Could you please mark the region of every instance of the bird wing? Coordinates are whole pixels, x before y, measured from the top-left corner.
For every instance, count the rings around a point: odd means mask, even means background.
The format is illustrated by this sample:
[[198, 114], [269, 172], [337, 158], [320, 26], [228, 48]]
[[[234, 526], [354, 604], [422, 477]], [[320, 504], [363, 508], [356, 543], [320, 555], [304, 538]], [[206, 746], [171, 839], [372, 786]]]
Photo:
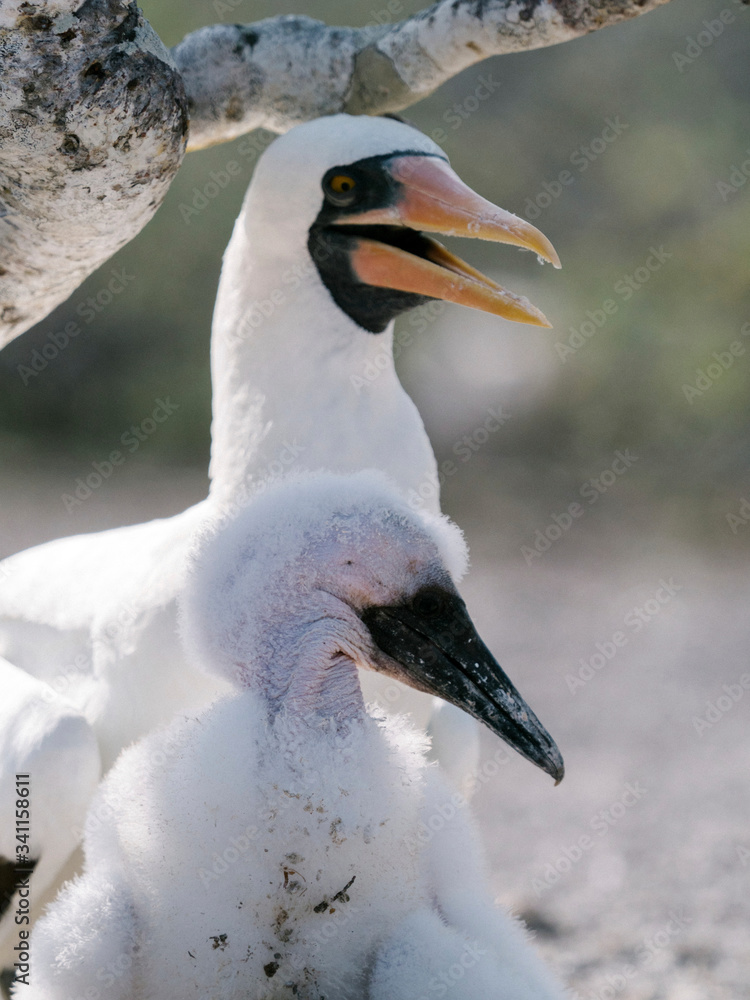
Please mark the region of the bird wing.
[[99, 616], [129, 601], [140, 607], [158, 606], [171, 599], [181, 580], [186, 547], [193, 532], [204, 515], [204, 506], [199, 504], [176, 516], [100, 532], [65, 537], [25, 550], [0, 562], [0, 620], [19, 620], [66, 630], [92, 627]]

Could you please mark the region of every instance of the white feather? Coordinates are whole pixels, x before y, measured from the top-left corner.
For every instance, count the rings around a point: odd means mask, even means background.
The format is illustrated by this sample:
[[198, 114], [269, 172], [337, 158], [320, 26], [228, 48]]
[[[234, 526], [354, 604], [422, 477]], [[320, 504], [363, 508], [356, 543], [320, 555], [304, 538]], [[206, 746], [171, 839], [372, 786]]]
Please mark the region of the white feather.
[[[321, 208], [321, 179], [328, 168], [368, 156], [410, 150], [443, 155], [431, 139], [394, 120], [340, 115], [304, 124], [275, 141], [260, 160], [225, 255], [212, 329], [213, 416], [210, 497], [203, 503], [169, 519], [58, 540], [11, 557], [0, 572], [0, 652], [15, 666], [51, 686], [87, 720], [96, 736], [105, 771], [123, 747], [181, 712], [196, 711], [226, 690], [226, 685], [187, 664], [176, 636], [176, 597], [184, 582], [189, 538], [204, 519], [242, 508], [267, 481], [304, 469], [349, 472], [368, 467], [385, 469], [405, 494], [437, 479], [435, 460], [419, 414], [398, 381], [393, 362], [391, 325], [379, 336], [365, 331], [335, 305], [307, 251], [307, 231]], [[422, 724], [430, 717], [431, 699], [400, 685], [399, 710], [412, 710]], [[82, 791], [72, 770], [58, 785], [58, 800], [76, 800]], [[5, 741], [7, 769], [17, 767], [13, 741]], [[448, 563], [458, 576], [463, 558], [460, 544]], [[13, 930], [7, 916], [0, 925], [0, 942]], [[61, 853], [52, 831], [49, 850], [58, 860]], [[379, 374], [373, 381], [361, 378], [368, 366]], [[370, 683], [369, 697], [377, 696], [377, 684]], [[54, 831], [53, 815], [42, 819]]]
[[460, 551], [459, 536], [449, 523], [415, 514], [379, 473], [348, 476], [317, 475], [273, 487], [240, 516], [207, 533], [193, 557], [193, 578], [184, 599], [183, 630], [208, 669], [233, 672], [243, 688], [195, 717], [182, 720], [124, 752], [97, 796], [86, 841], [86, 873], [66, 889], [34, 930], [30, 947], [36, 958], [32, 987], [23, 987], [25, 1000], [62, 1000], [90, 996], [101, 976], [120, 970], [106, 997], [118, 1000], [274, 1000], [286, 996], [318, 1000], [419, 1000], [448, 978], [453, 996], [468, 1000], [561, 1000], [562, 995], [530, 949], [520, 926], [492, 904], [474, 822], [425, 756], [425, 741], [403, 720], [368, 714], [344, 678], [358, 679], [353, 661], [368, 661], [368, 637], [356, 611], [372, 602], [399, 603], [427, 584], [451, 585], [443, 556]]

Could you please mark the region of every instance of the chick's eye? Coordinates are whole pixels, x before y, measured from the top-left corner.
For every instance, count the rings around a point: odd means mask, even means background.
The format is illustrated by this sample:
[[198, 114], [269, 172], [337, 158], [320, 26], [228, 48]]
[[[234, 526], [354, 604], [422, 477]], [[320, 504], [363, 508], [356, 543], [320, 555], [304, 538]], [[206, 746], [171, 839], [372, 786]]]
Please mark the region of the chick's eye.
[[357, 182], [353, 177], [347, 174], [336, 173], [327, 179], [325, 186], [325, 192], [329, 200], [335, 204], [343, 206], [350, 204], [357, 198]]
[[435, 591], [430, 590], [426, 590], [417, 594], [413, 601], [413, 605], [414, 611], [422, 617], [429, 618], [436, 618], [444, 611], [445, 601], [442, 595]]

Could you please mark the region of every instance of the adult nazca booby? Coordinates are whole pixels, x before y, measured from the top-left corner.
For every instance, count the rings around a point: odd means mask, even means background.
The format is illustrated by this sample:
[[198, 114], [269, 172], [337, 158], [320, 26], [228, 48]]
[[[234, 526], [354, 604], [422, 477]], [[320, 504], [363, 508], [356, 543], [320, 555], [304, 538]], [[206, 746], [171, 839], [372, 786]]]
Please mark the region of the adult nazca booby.
[[85, 873], [63, 891], [33, 931], [34, 975], [22, 994], [30, 1000], [61, 1000], [89, 996], [105, 982], [107, 1000], [274, 999], [285, 995], [311, 1000], [416, 1000], [447, 979], [456, 1000], [561, 1000], [562, 993], [528, 946], [521, 925], [493, 906], [469, 809], [445, 809], [456, 794], [424, 760], [424, 739], [404, 721], [367, 713], [359, 687], [357, 665], [403, 677], [468, 710], [556, 778], [563, 774], [558, 749], [479, 638], [454, 584], [467, 558], [460, 533], [448, 520], [413, 511], [378, 472], [304, 476], [274, 486], [239, 516], [202, 540], [184, 603], [184, 633], [204, 668], [232, 680], [241, 689], [195, 717], [180, 720], [124, 752], [104, 783], [93, 812], [102, 819], [87, 837]]
[[[242, 507], [270, 474], [306, 468], [350, 472], [367, 466], [385, 469], [405, 492], [435, 478], [435, 460], [419, 414], [397, 379], [392, 356], [393, 317], [429, 297], [439, 297], [531, 323], [547, 322], [529, 302], [504, 291], [419, 231], [441, 232], [514, 243], [557, 263], [556, 253], [541, 232], [474, 194], [451, 170], [441, 149], [417, 130], [391, 119], [340, 115], [301, 125], [275, 141], [259, 161], [224, 258], [212, 329], [213, 412], [210, 498], [180, 515], [160, 521], [56, 540], [9, 558], [0, 577], [0, 652], [16, 667], [28, 673], [88, 723], [97, 740], [82, 735], [80, 754], [107, 771], [121, 748], [182, 711], [197, 710], [223, 689], [220, 681], [206, 678], [185, 663], [175, 632], [176, 597], [184, 580], [185, 553], [195, 527], [216, 509]], [[42, 826], [54, 839], [54, 814], [61, 801], [79, 799], [79, 778], [73, 770], [57, 779], [55, 801], [34, 801]], [[374, 357], [388, 360], [377, 379], [362, 388], [353, 380]], [[407, 705], [426, 722], [430, 701], [419, 694]], [[1, 917], [0, 938], [12, 939], [12, 902]], [[0, 739], [9, 775], [15, 767], [14, 742]], [[404, 711], [408, 700], [403, 693], [393, 708]], [[54, 871], [40, 864], [38, 870], [53, 880]], [[49, 885], [38, 882], [36, 900]]]

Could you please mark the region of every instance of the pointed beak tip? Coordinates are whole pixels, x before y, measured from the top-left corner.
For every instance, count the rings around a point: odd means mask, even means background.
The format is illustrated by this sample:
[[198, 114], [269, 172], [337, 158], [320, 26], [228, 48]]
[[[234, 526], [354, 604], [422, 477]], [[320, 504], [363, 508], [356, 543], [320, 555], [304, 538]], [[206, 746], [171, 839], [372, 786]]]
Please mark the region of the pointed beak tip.
[[565, 776], [565, 764], [558, 750], [556, 753], [548, 758], [546, 766], [544, 768], [554, 781], [554, 787], [557, 787], [563, 780]]
[[539, 249], [535, 248], [537, 253], [537, 257], [540, 264], [550, 263], [556, 269], [561, 269], [562, 265], [559, 256], [551, 243], [541, 232], [537, 231], [539, 237], [544, 247]]
[[533, 306], [530, 302], [526, 301], [523, 313], [519, 316], [513, 317], [517, 321], [542, 328], [552, 329], [553, 325], [541, 311], [537, 307]]
[[462, 599], [451, 585], [450, 589], [430, 587], [418, 592], [406, 603], [364, 608], [361, 617], [370, 634], [374, 646], [400, 667], [407, 682], [458, 707], [484, 724], [498, 737], [527, 760], [551, 776], [557, 786], [564, 778], [565, 768], [559, 748], [521, 696], [477, 633]]

